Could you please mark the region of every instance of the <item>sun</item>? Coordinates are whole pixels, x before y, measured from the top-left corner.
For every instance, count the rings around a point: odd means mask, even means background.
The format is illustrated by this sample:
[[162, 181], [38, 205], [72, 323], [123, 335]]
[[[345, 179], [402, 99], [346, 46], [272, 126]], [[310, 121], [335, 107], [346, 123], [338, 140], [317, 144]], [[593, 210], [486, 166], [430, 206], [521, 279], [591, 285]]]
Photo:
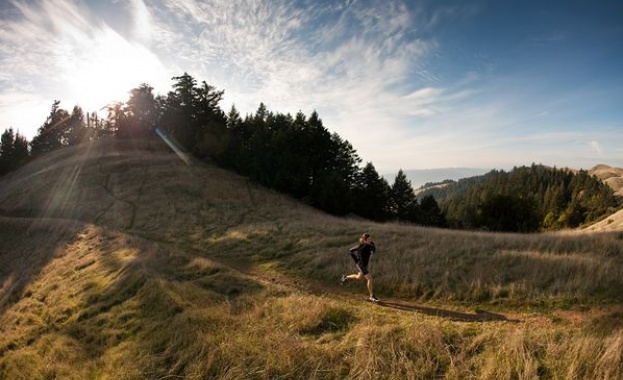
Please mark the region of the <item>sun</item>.
[[144, 46], [129, 41], [110, 29], [104, 29], [90, 38], [89, 47], [78, 55], [74, 56], [72, 62], [65, 67], [66, 71], [68, 98], [73, 100], [77, 104], [86, 112], [98, 112], [114, 102], [127, 102], [131, 90], [144, 82], [156, 88], [156, 83], [171, 79], [163, 65], [156, 55]]

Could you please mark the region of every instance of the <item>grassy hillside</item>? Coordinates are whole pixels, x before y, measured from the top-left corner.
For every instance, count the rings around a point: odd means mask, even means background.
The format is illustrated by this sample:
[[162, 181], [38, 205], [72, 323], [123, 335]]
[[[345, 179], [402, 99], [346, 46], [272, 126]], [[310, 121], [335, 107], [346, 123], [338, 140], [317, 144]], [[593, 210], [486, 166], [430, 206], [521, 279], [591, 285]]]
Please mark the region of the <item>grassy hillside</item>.
[[[616, 195], [623, 196], [623, 168], [617, 168], [602, 164], [599, 164], [592, 168], [589, 173], [598, 177], [611, 187]], [[589, 226], [585, 227], [586, 231], [601, 232], [619, 231], [623, 230], [623, 210], [620, 210], [615, 213]]]
[[[55, 152], [0, 180], [0, 379], [191, 379], [214, 378], [237, 379], [438, 378], [620, 378], [623, 374], [623, 244], [623, 232], [523, 235], [458, 232], [330, 217], [214, 166], [195, 163], [189, 166], [156, 141], [104, 142]], [[339, 286], [336, 278], [353, 267], [345, 253], [363, 231], [371, 232], [379, 248], [372, 261], [381, 305], [363, 303], [364, 283]]]
[[601, 179], [606, 183], [612, 188], [616, 195], [623, 196], [623, 168], [612, 167], [604, 164], [600, 164], [592, 168], [589, 173], [596, 176]]
[[615, 213], [606, 217], [604, 219], [584, 228], [584, 230], [588, 231], [599, 232], [604, 232], [619, 231], [623, 230], [623, 210], [620, 210]]

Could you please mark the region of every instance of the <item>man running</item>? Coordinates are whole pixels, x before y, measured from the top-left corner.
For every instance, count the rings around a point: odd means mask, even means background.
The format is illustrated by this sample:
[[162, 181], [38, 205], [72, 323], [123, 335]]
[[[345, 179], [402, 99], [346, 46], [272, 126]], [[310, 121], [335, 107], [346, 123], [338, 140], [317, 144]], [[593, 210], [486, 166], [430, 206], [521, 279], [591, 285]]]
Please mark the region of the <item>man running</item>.
[[340, 281], [343, 286], [347, 280], [362, 280], [364, 277], [367, 281], [367, 286], [370, 296], [368, 300], [375, 302], [378, 302], [378, 298], [374, 295], [373, 288], [373, 278], [368, 269], [369, 261], [376, 248], [370, 234], [364, 233], [359, 240], [359, 244], [349, 249], [349, 253], [355, 262], [359, 273], [348, 275], [342, 275]]

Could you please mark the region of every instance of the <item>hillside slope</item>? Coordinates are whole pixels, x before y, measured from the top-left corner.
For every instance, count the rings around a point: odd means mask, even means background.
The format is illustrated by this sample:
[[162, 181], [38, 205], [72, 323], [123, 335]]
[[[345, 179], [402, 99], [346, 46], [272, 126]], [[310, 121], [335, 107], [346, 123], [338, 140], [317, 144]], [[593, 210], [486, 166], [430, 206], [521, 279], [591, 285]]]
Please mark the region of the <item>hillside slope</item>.
[[583, 230], [594, 232], [622, 231], [623, 231], [623, 210], [620, 210], [600, 221], [589, 226], [583, 228]]
[[[589, 173], [598, 177], [611, 187], [617, 196], [623, 197], [623, 168], [612, 167], [604, 164], [600, 164], [592, 168]], [[594, 232], [623, 231], [623, 210], [619, 210], [613, 214], [589, 226], [582, 228], [585, 230]]]
[[612, 188], [616, 195], [623, 196], [623, 168], [618, 168], [609, 166], [604, 164], [596, 165], [596, 166], [589, 170], [589, 173], [596, 176], [602, 180], [606, 183]]
[[[245, 178], [205, 163], [187, 165], [158, 141], [115, 141], [110, 139], [54, 152], [0, 179], [0, 379], [149, 379], [182, 378], [266, 379], [499, 378], [535, 378], [546, 372], [550, 377], [615, 378], [622, 376], [623, 324], [623, 250], [618, 232], [527, 235], [458, 232], [330, 217], [282, 195], [254, 185]], [[347, 250], [364, 230], [372, 233], [379, 248], [373, 259], [377, 294], [386, 302], [377, 306], [360, 302], [366, 289], [363, 283], [338, 286], [339, 274], [353, 270]]]
[[[93, 143], [54, 152], [0, 180], [0, 213], [6, 216], [49, 217], [84, 221], [122, 230], [140, 232], [163, 237], [196, 234], [218, 233], [234, 225], [299, 218], [302, 211], [306, 217], [310, 215], [310, 209], [283, 196], [254, 185], [247, 180], [214, 166], [198, 163], [187, 165], [163, 144], [153, 140], [148, 142], [142, 141], [110, 141]], [[282, 210], [290, 210], [291, 214], [283, 214]]]

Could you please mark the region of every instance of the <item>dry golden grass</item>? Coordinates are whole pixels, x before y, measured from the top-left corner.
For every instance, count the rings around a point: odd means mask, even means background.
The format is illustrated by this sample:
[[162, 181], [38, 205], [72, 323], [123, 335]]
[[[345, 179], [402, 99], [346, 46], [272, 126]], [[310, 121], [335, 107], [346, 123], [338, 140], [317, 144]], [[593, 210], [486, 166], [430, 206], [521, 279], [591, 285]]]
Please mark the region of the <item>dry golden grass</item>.
[[[622, 232], [598, 233], [577, 232], [531, 235], [458, 232], [330, 217], [206, 163], [187, 166], [155, 142], [119, 142], [108, 141], [57, 152], [0, 180], [0, 297], [0, 379], [471, 379], [614, 379], [623, 378]], [[365, 284], [337, 285], [339, 274], [354, 269], [346, 252], [364, 230], [373, 234], [379, 248], [370, 266], [377, 279], [377, 294], [386, 302], [378, 305], [362, 302]]]
[[612, 167], [604, 164], [596, 165], [596, 166], [589, 170], [589, 174], [594, 175], [601, 179], [610, 186], [617, 195], [623, 196], [623, 168]]
[[592, 225], [586, 227], [584, 230], [594, 232], [604, 232], [619, 231], [623, 230], [623, 210], [619, 210], [613, 214], [608, 216], [602, 220], [597, 222]]

